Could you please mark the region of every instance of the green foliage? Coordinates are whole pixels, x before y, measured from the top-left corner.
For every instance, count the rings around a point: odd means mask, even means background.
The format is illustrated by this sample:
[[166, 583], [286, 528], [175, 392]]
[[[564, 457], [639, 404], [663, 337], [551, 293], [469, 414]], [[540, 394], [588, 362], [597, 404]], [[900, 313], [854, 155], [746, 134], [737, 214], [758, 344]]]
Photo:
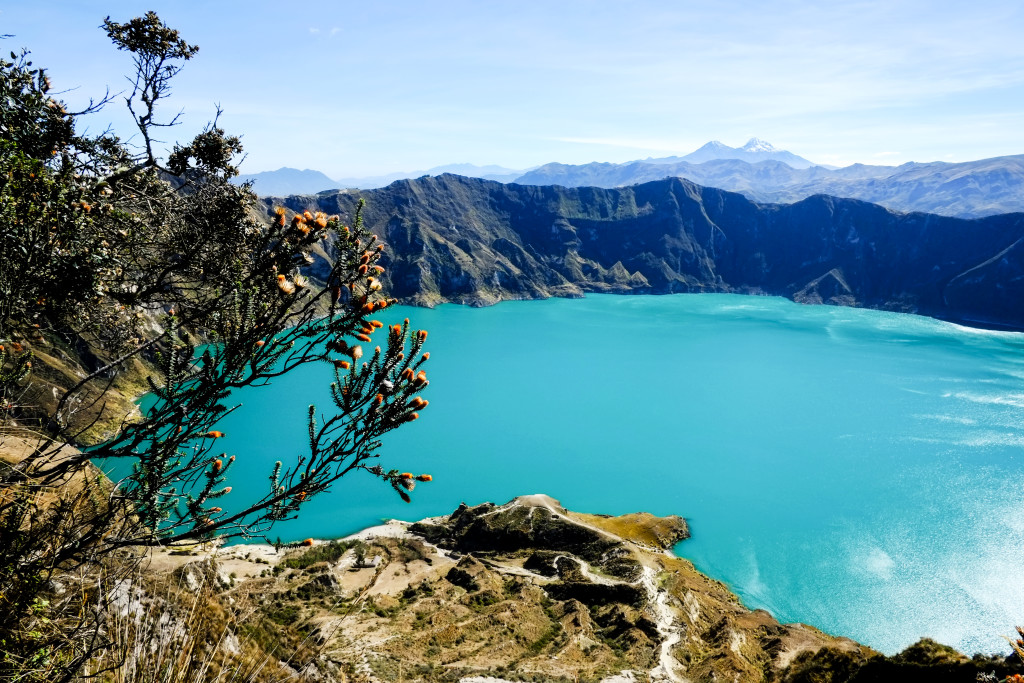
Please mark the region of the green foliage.
[[47, 159], [64, 149], [73, 136], [73, 123], [62, 104], [49, 96], [50, 82], [43, 69], [32, 69], [32, 62], [27, 59], [27, 53], [18, 54], [10, 53], [11, 61], [0, 59], [0, 138], [31, 158]]
[[354, 543], [343, 541], [331, 541], [331, 542], [315, 546], [300, 555], [283, 559], [279, 564], [283, 567], [293, 569], [304, 569], [321, 562], [333, 563], [338, 561], [349, 548], [353, 547]]
[[[377, 262], [384, 247], [363, 227], [359, 211], [350, 227], [325, 214], [290, 215], [282, 208], [270, 226], [256, 221], [256, 198], [247, 187], [230, 184], [241, 143], [213, 122], [189, 143], [176, 145], [164, 164], [153, 149], [153, 129], [174, 124], [155, 120], [156, 104], [169, 94], [170, 81], [198, 51], [152, 12], [122, 24], [106, 19], [104, 28], [116, 46], [133, 55], [135, 70], [126, 101], [143, 143], [135, 149], [110, 132], [92, 138], [75, 132], [75, 116], [49, 94], [49, 80], [23, 56], [0, 61], [0, 401], [6, 428], [39, 425], [27, 457], [0, 470], [0, 631], [4, 654], [0, 675], [54, 681], [74, 675], [94, 653], [109, 646], [100, 624], [106, 593], [94, 581], [101, 574], [132, 566], [136, 546], [184, 544], [215, 536], [264, 536], [274, 522], [295, 516], [307, 502], [356, 469], [381, 478], [407, 502], [418, 477], [379, 465], [380, 435], [414, 419], [426, 404], [417, 394], [427, 385], [422, 349], [426, 334], [404, 324], [386, 330], [386, 344], [363, 357], [363, 346], [382, 325], [371, 316], [394, 301], [381, 297]], [[309, 362], [332, 368], [332, 408], [325, 414], [309, 406], [307, 453], [276, 463], [264, 497], [233, 506], [228, 477], [236, 457], [218, 450], [218, 423], [233, 410], [233, 391], [265, 384]], [[115, 414], [107, 399], [115, 378], [149, 367], [146, 383], [159, 399], [144, 415]], [[43, 380], [39, 359], [57, 352], [80, 359], [79, 377]], [[134, 462], [133, 473], [115, 486], [96, 479], [88, 464], [92, 458]], [[115, 436], [86, 454], [65, 449], [99, 422], [117, 426]], [[323, 282], [312, 282], [302, 273], [314, 248], [327, 248], [338, 257]], [[57, 587], [72, 574], [83, 577], [79, 591]], [[330, 544], [312, 564], [344, 551]]]
[[561, 635], [563, 630], [560, 623], [555, 620], [552, 625], [540, 638], [529, 645], [528, 650], [531, 654], [536, 655], [544, 651], [557, 637]]
[[286, 626], [293, 624], [299, 620], [301, 616], [301, 609], [295, 605], [284, 605], [279, 607], [270, 607], [264, 608], [268, 618], [279, 625]]

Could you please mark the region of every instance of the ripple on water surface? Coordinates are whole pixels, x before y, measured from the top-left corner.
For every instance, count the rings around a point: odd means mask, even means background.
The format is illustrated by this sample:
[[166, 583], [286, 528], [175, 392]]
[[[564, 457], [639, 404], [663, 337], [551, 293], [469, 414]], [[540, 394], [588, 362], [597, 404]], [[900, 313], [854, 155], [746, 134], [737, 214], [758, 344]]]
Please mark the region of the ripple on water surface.
[[[429, 406], [421, 419], [386, 438], [382, 464], [433, 473], [435, 482], [420, 487], [408, 507], [368, 476], [352, 476], [273, 533], [284, 539], [340, 535], [387, 517], [415, 518], [449, 512], [460, 502], [504, 501], [522, 493], [546, 492], [573, 509], [614, 514], [640, 510], [688, 517], [694, 537], [676, 548], [702, 570], [730, 584], [751, 607], [764, 607], [784, 621], [803, 621], [891, 653], [926, 635], [966, 650], [1006, 651], [1003, 635], [1024, 619], [1024, 507], [1021, 416], [1024, 409], [1024, 335], [965, 328], [920, 317], [846, 308], [799, 306], [783, 299], [727, 295], [599, 296], [578, 300], [510, 302], [482, 310], [446, 305], [433, 310], [400, 308], [388, 312], [389, 321], [406, 317], [429, 331]], [[307, 404], [328, 407], [328, 369], [307, 370], [238, 397], [246, 406], [226, 419], [224, 447], [240, 456], [233, 496], [239, 501], [263, 491], [273, 462], [302, 454]]]

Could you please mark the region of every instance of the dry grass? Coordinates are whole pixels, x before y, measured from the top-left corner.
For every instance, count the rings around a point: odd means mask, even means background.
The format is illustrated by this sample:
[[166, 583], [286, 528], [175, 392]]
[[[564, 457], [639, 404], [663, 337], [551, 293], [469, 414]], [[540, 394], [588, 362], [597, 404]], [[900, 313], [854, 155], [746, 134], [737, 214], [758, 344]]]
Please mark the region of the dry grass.
[[176, 577], [148, 577], [141, 573], [117, 586], [107, 596], [107, 633], [112, 646], [88, 665], [92, 672], [102, 672], [101, 679], [107, 683], [185, 683], [234, 681], [259, 683], [293, 679], [293, 673], [281, 668], [279, 662], [242, 634], [252, 613], [244, 609], [232, 610], [220, 593], [215, 572], [208, 563], [197, 565]]
[[674, 516], [658, 517], [646, 512], [631, 513], [615, 517], [569, 512], [569, 517], [588, 525], [593, 526], [640, 545], [660, 549], [669, 549], [688, 533], [686, 523], [682, 518]]

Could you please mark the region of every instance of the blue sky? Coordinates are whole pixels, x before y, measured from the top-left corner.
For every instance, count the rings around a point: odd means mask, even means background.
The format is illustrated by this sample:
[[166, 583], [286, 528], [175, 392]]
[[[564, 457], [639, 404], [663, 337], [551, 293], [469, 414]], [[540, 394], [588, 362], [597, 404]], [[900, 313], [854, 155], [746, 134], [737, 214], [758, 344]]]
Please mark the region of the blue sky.
[[[713, 138], [737, 147], [753, 135], [819, 163], [902, 163], [908, 161], [962, 161], [1024, 152], [1024, 3], [981, 0], [972, 3], [931, 1], [799, 2], [668, 1], [408, 2], [118, 1], [33, 2], [0, 0], [0, 32], [15, 36], [2, 42], [6, 52], [27, 46], [72, 106], [124, 86], [131, 59], [111, 46], [99, 26], [105, 16], [122, 21], [152, 9], [202, 50], [174, 82], [174, 96], [163, 111], [169, 116], [184, 109], [178, 139], [190, 136], [213, 115], [215, 102], [223, 106], [222, 126], [241, 135], [248, 154], [242, 170], [249, 173], [286, 166], [320, 169], [332, 177], [361, 176], [465, 162], [523, 168], [553, 161], [579, 163], [686, 154]], [[88, 120], [90, 128], [131, 132], [119, 102]]]

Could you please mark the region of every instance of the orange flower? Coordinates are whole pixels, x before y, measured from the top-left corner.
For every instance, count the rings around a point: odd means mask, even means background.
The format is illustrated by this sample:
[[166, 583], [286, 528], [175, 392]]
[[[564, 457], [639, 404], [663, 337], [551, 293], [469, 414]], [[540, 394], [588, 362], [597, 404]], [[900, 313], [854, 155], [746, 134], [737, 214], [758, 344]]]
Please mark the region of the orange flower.
[[[397, 324], [394, 325], [390, 326], [389, 330], [390, 328], [391, 333], [396, 335], [401, 334], [402, 330], [401, 326]], [[0, 347], [1, 350], [3, 348], [1, 347]]]
[[416, 412], [411, 412], [413, 413], [409, 413], [406, 417], [405, 420], [410, 422], [415, 420], [419, 418], [419, 414]]
[[217, 513], [222, 512], [222, 508], [218, 507], [214, 507], [209, 510], [212, 513]]
[[416, 479], [422, 482], [428, 482], [432, 481], [432, 475], [428, 474], [421, 474], [416, 477]]
[[363, 326], [360, 330], [361, 333], [366, 334], [368, 335], [373, 333], [375, 328], [371, 326]]
[[287, 280], [285, 275], [279, 274], [277, 277], [277, 282], [279, 289], [283, 292], [287, 294], [292, 294], [295, 290], [295, 285]]
[[351, 365], [348, 361], [337, 359], [332, 359], [332, 363], [338, 368], [343, 369], [348, 369]]
[[259, 340], [255, 342], [255, 346], [260, 347], [261, 347], [265, 345], [265, 341], [263, 340]]
[[412, 400], [412, 406], [418, 410], [425, 408], [429, 403], [429, 402], [417, 396]]
[[405, 473], [400, 474], [400, 478], [405, 479], [410, 479], [414, 478], [414, 474], [407, 472], [403, 472]]
[[315, 223], [321, 228], [325, 228], [327, 224], [327, 221], [325, 217], [320, 217], [316, 219]]
[[215, 459], [213, 463], [213, 467], [214, 471], [215, 471], [219, 470], [222, 466], [222, 460], [220, 459]]
[[376, 303], [376, 309], [381, 310], [387, 307], [392, 304], [394, 300], [382, 300]]
[[313, 539], [311, 538], [307, 538], [301, 542], [301, 545], [305, 547], [309, 547], [313, 545]]
[[368, 269], [366, 265], [365, 264], [358, 266], [358, 271], [359, 275], [366, 274]]
[[299, 214], [294, 215], [292, 221], [293, 226], [297, 226], [304, 222], [304, 217]]
[[355, 335], [355, 338], [361, 341], [365, 342], [369, 342], [372, 340], [371, 339], [368, 335], [360, 333]]
[[414, 376], [414, 371], [410, 368], [405, 368], [400, 375], [401, 379], [412, 380]]
[[418, 333], [418, 337], [421, 342], [426, 340], [425, 339], [427, 338], [427, 334], [428, 334], [426, 330], [420, 330]]
[[385, 268], [379, 265], [374, 265], [373, 268], [375, 270], [379, 273], [381, 273], [385, 272]]
[[303, 217], [307, 220], [312, 220], [313, 218], [313, 214], [308, 210], [303, 212]]
[[233, 487], [229, 486], [224, 489], [223, 488], [223, 493], [226, 494], [230, 493]]
[[361, 314], [366, 315], [373, 312], [375, 305], [373, 302], [367, 302], [361, 307], [360, 312]]
[[284, 216], [286, 212], [286, 210], [282, 207], [276, 207], [274, 211], [275, 214], [279, 216]]
[[425, 360], [429, 360], [430, 356], [430, 354], [429, 352], [425, 352], [422, 356], [422, 360], [427, 361]]
[[383, 401], [384, 400], [384, 396], [382, 394], [378, 393], [379, 394], [376, 394], [373, 400], [376, 405], [380, 405]]
[[224, 436], [223, 432], [213, 430], [215, 431], [210, 431], [202, 435], [209, 438], [219, 438]]
[[233, 454], [229, 459], [229, 463], [231, 463], [235, 461], [235, 457]]

